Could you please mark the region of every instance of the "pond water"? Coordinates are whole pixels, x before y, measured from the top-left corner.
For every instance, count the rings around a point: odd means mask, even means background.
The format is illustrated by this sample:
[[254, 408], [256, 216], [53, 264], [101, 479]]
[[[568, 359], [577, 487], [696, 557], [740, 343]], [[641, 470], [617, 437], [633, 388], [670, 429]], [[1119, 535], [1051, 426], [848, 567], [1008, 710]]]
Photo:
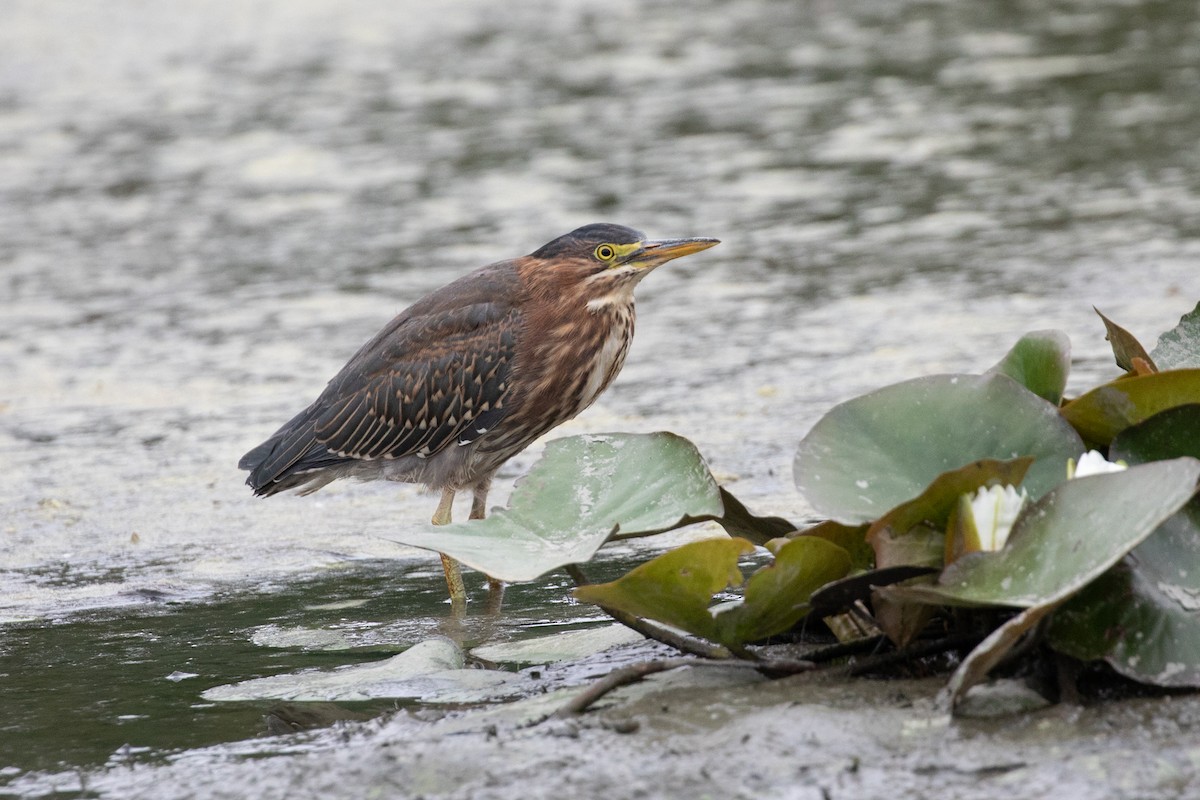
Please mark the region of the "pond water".
[[[591, 608], [567, 601], [570, 579], [553, 579], [507, 588], [502, 617], [481, 613], [462, 618], [451, 615], [441, 570], [391, 561], [354, 563], [251, 593], [231, 588], [201, 603], [180, 603], [147, 596], [139, 607], [77, 614], [67, 619], [8, 625], [0, 658], [0, 673], [4, 674], [5, 717], [0, 726], [4, 767], [26, 770], [152, 762], [185, 749], [266, 734], [264, 719], [280, 703], [212, 703], [199, 697], [204, 689], [256, 677], [379, 660], [433, 636], [445, 636], [465, 647], [567, 630], [608, 619]], [[339, 705], [341, 711], [367, 716], [397, 708], [394, 700]], [[629, 561], [611, 564], [605, 573], [630, 567]], [[336, 636], [337, 641], [312, 639], [312, 632]]]
[[[309, 498], [252, 499], [235, 465], [239, 456], [308, 402], [364, 339], [421, 294], [480, 264], [524, 253], [583, 223], [614, 220], [659, 236], [718, 236], [722, 246], [660, 270], [639, 288], [639, 333], [622, 376], [594, 408], [555, 433], [672, 430], [693, 440], [717, 474], [754, 510], [800, 520], [811, 514], [791, 483], [796, 441], [832, 404], [887, 383], [934, 372], [985, 370], [1027, 329], [1063, 328], [1073, 340], [1073, 392], [1116, 374], [1093, 304], [1150, 344], [1200, 298], [1200, 5], [1178, 1], [984, 2], [746, 0], [692, 4], [610, 2], [492, 4], [474, 0], [208, 2], [185, 7], [120, 0], [95, 7], [57, 0], [7, 3], [0, 32], [0, 700], [0, 768], [69, 770], [106, 761], [127, 741], [170, 750], [253, 735], [259, 710], [198, 709], [206, 685], [326, 663], [339, 657], [258, 649], [248, 638], [259, 625], [322, 623], [359, 631], [362, 660], [440, 628], [436, 561], [389, 541], [388, 533], [430, 517], [435, 499], [405, 485], [334, 485]], [[509, 612], [477, 640], [594, 620], [590, 611], [562, 603], [563, 577], [511, 591]], [[492, 499], [497, 503], [537, 456], [537, 446], [505, 466]], [[370, 602], [328, 617], [306, 608], [346, 596]], [[115, 701], [153, 686], [146, 704]], [[54, 734], [69, 719], [79, 719], [78, 736]]]

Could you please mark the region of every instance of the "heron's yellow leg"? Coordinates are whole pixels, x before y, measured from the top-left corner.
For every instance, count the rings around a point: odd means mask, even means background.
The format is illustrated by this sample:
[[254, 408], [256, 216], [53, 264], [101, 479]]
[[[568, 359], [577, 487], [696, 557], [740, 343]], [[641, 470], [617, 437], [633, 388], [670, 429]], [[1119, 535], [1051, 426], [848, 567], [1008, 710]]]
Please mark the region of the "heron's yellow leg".
[[[452, 558], [444, 554], [440, 554], [452, 605], [455, 609], [460, 609], [466, 604], [466, 594], [459, 564]], [[436, 511], [432, 519], [432, 525], [445, 525], [451, 523], [452, 507], [455, 494], [455, 489], [448, 488], [443, 490], [442, 496]]]
[[[486, 503], [490, 485], [490, 479], [477, 484], [474, 489], [471, 509], [469, 519], [484, 519], [486, 515]], [[499, 611], [503, 596], [503, 582], [488, 575], [489, 595], [489, 610]]]

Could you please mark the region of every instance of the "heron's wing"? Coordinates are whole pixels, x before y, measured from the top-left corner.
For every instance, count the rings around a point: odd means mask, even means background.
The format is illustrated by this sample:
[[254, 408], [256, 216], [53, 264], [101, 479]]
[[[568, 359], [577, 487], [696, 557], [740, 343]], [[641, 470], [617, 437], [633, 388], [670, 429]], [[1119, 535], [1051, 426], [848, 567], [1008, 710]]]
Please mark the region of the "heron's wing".
[[328, 385], [315, 402], [242, 458], [239, 466], [252, 471], [247, 481], [260, 495], [278, 491], [286, 477], [362, 459], [396, 458], [408, 455], [427, 457], [448, 446], [469, 443], [503, 419], [520, 323], [519, 284], [510, 262], [502, 262], [467, 276], [431, 294], [399, 315], [358, 351]]
[[426, 458], [453, 444], [468, 444], [496, 423], [503, 414], [518, 322], [516, 310], [493, 302], [462, 307], [436, 317], [415, 320], [396, 329], [359, 363], [353, 362], [330, 384], [324, 406], [314, 419], [314, 437], [330, 454], [353, 459], [395, 458], [410, 455]]

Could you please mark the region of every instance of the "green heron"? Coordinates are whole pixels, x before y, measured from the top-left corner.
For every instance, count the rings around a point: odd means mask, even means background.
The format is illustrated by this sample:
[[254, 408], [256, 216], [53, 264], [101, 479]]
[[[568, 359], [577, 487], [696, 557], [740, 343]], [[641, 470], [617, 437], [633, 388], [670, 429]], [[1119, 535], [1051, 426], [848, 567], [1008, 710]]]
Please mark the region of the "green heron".
[[[529, 255], [483, 267], [431, 293], [398, 315], [352, 357], [314, 402], [240, 459], [239, 467], [250, 471], [247, 482], [260, 497], [299, 487], [305, 495], [339, 478], [384, 479], [422, 484], [442, 493], [432, 524], [449, 524], [455, 492], [469, 488], [474, 492], [470, 519], [483, 518], [490, 481], [498, 467], [546, 432], [582, 412], [610, 385], [622, 366], [635, 329], [634, 286], [654, 268], [670, 260], [714, 246], [719, 240], [706, 238], [651, 240], [638, 231], [612, 224], [590, 224], [551, 241]], [[466, 596], [457, 562], [441, 555], [452, 601], [462, 603]]]

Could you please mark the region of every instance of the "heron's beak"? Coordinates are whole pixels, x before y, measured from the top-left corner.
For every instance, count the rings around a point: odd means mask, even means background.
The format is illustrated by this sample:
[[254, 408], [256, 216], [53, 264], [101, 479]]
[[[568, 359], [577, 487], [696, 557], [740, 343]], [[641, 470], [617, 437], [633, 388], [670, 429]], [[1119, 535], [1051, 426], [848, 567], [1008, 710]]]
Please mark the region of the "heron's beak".
[[671, 260], [707, 249], [720, 243], [720, 240], [713, 238], [683, 238], [679, 239], [645, 240], [626, 262], [629, 266], [633, 266], [639, 269], [651, 269]]

